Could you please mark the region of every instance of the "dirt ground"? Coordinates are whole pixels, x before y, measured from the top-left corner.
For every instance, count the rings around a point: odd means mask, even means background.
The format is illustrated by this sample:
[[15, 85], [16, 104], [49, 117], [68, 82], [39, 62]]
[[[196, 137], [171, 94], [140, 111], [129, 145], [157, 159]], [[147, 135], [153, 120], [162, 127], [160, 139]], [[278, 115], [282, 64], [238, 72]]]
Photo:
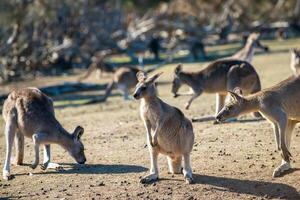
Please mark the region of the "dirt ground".
[[[134, 100], [124, 101], [117, 91], [113, 91], [113, 95], [107, 102], [84, 106], [80, 106], [80, 99], [88, 98], [103, 94], [104, 90], [61, 96], [55, 100], [57, 119], [71, 132], [78, 124], [85, 128], [83, 139], [87, 160], [85, 165], [74, 164], [74, 160], [60, 147], [52, 144], [52, 161], [63, 165], [64, 171], [48, 170], [44, 171], [39, 168], [32, 170], [27, 166], [33, 161], [33, 147], [30, 139], [26, 139], [25, 150], [25, 166], [12, 166], [11, 173], [15, 175], [14, 179], [10, 181], [0, 180], [0, 198], [47, 199], [189, 199], [300, 199], [300, 131], [298, 127], [294, 133], [291, 146], [293, 169], [282, 177], [272, 178], [273, 169], [281, 163], [279, 152], [275, 151], [275, 144], [272, 130], [270, 124], [266, 120], [257, 121], [250, 115], [242, 116], [238, 122], [213, 126], [212, 122], [193, 123], [195, 135], [195, 143], [191, 158], [194, 176], [196, 184], [186, 185], [182, 175], [169, 175], [165, 156], [160, 156], [159, 162], [160, 180], [154, 184], [144, 185], [139, 183], [139, 179], [148, 173], [150, 164], [148, 150], [145, 146], [146, 142], [145, 129], [139, 116], [139, 102]], [[300, 40], [291, 40], [283, 42], [267, 42], [272, 52], [256, 55], [253, 64], [256, 68], [261, 78], [263, 88], [267, 87], [284, 79], [290, 75], [289, 61], [290, 57], [288, 49], [300, 43]], [[215, 96], [207, 94], [200, 96], [192, 105], [188, 111], [183, 109], [188, 97], [181, 97], [174, 99], [170, 93], [172, 74], [175, 65], [169, 65], [158, 70], [163, 72], [158, 89], [161, 98], [170, 104], [178, 107], [190, 118], [214, 113]], [[75, 75], [67, 77], [45, 78], [34, 81], [29, 81], [1, 87], [2, 92], [8, 91], [14, 87], [50, 85], [64, 81], [76, 81]], [[4, 161], [5, 151], [4, 135], [0, 133], [0, 164], [2, 169]], [[205, 64], [184, 64], [184, 69], [200, 70]], [[104, 83], [110, 81], [109, 77], [100, 80], [92, 77], [85, 82]], [[3, 131], [3, 121], [1, 117], [0, 128]], [[181, 91], [187, 90], [184, 86]]]

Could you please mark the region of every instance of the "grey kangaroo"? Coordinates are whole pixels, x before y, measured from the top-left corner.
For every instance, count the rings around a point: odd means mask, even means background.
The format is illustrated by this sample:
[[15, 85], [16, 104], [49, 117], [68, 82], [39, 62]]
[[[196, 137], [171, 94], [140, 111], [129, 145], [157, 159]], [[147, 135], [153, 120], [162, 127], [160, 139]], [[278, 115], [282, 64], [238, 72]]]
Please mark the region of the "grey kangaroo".
[[[212, 93], [216, 94], [216, 108], [215, 115], [220, 111], [224, 104], [227, 93], [227, 91], [232, 91], [236, 87], [240, 87], [247, 94], [254, 93], [261, 90], [261, 86], [259, 77], [256, 71], [253, 66], [249, 63], [245, 61], [238, 60], [222, 59], [211, 63], [205, 68], [203, 70], [196, 72], [186, 72], [182, 70], [182, 66], [181, 64], [176, 67], [174, 74], [174, 78], [172, 84], [172, 92], [174, 95], [174, 97], [185, 95], [191, 95], [191, 97], [186, 104], [184, 108], [188, 109], [193, 101], [195, 99], [203, 93]], [[190, 93], [182, 94], [178, 94], [178, 91], [182, 84], [186, 84], [190, 87], [191, 91]], [[255, 116], [260, 116], [257, 112]]]
[[148, 78], [146, 76], [143, 72], [139, 72], [137, 75], [139, 81], [137, 85], [133, 96], [136, 99], [141, 99], [140, 109], [140, 113], [146, 129], [147, 135], [147, 144], [149, 149], [151, 162], [151, 167], [149, 175], [141, 179], [142, 184], [158, 180], [158, 168], [157, 161], [159, 153], [166, 155], [168, 159], [169, 169], [170, 173], [181, 173], [182, 159], [183, 157], [183, 172], [186, 182], [190, 184], [193, 183], [192, 170], [190, 162], [190, 154], [193, 148], [194, 138], [193, 128], [191, 123], [180, 110], [175, 107], [169, 105], [161, 100], [156, 93], [155, 81], [160, 75], [160, 73]]
[[[114, 73], [112, 81], [109, 83], [106, 89], [103, 100], [106, 101], [109, 96], [110, 95], [113, 88], [116, 87], [123, 93], [125, 101], [129, 99], [130, 91], [132, 91], [138, 82], [136, 75], [142, 69], [140, 69], [136, 67], [119, 67]], [[146, 74], [155, 70], [155, 68], [152, 68], [145, 71]]]
[[5, 123], [6, 153], [5, 161], [3, 171], [3, 178], [8, 180], [14, 177], [10, 175], [10, 163], [13, 143], [15, 138], [16, 156], [16, 164], [21, 165], [23, 162], [24, 148], [24, 136], [31, 138], [34, 144], [35, 158], [31, 166], [34, 170], [39, 163], [39, 148], [42, 144], [44, 148], [44, 159], [42, 169], [46, 169], [50, 163], [50, 144], [57, 144], [63, 147], [78, 163], [83, 164], [87, 161], [84, 152], [84, 147], [80, 139], [84, 131], [83, 127], [77, 126], [72, 134], [68, 133], [55, 118], [53, 104], [51, 99], [36, 88], [25, 88], [27, 89], [16, 90], [10, 93], [3, 106], [3, 116]]
[[282, 153], [282, 164], [276, 168], [273, 173], [273, 177], [280, 176], [285, 171], [291, 169], [290, 158], [291, 155], [289, 151], [291, 140], [292, 132], [295, 126], [300, 120], [300, 89], [299, 91], [300, 83], [300, 77], [293, 76], [279, 83], [274, 86], [251, 95], [246, 96], [242, 96], [241, 93], [229, 92], [231, 99], [218, 114], [215, 118], [219, 121], [223, 121], [229, 118], [244, 114], [251, 112], [260, 112], [272, 125], [274, 131], [276, 146]]

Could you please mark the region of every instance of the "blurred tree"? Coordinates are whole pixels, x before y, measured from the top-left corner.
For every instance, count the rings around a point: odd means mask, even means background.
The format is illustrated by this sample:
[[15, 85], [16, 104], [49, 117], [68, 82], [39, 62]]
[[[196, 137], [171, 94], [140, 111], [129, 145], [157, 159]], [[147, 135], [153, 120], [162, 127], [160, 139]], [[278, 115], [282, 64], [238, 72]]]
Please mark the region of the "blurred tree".
[[[231, 31], [251, 30], [255, 24], [264, 25], [274, 22], [281, 21], [292, 22], [296, 27], [300, 27], [300, 0], [294, 0], [201, 0], [76, 0], [0, 0], [0, 76], [4, 82], [20, 78], [27, 74], [34, 75], [39, 68], [52, 69], [54, 65], [58, 71], [74, 66], [88, 66], [92, 57], [96, 55], [98, 51], [108, 49], [117, 49], [121, 48], [135, 52], [144, 51], [153, 33], [166, 33], [169, 44], [164, 46], [171, 46], [174, 37], [181, 37], [181, 41], [186, 42], [189, 36], [198, 37], [205, 37], [206, 35], [220, 33], [225, 39]], [[226, 19], [231, 19], [226, 27]]]

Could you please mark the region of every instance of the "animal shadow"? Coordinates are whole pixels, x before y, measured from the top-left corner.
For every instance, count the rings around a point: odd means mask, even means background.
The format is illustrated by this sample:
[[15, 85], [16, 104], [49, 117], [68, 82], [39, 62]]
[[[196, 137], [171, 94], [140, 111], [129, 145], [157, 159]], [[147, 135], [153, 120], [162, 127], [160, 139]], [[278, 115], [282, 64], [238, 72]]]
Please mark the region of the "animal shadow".
[[218, 188], [214, 189], [219, 189], [223, 191], [227, 191], [240, 194], [244, 194], [253, 195], [259, 197], [273, 198], [278, 199], [278, 198], [291, 199], [300, 199], [300, 195], [295, 188], [287, 184], [270, 182], [265, 181], [247, 180], [238, 179], [222, 177], [204, 175], [194, 174], [195, 184], [201, 184], [210, 185]]
[[111, 174], [115, 174], [134, 173], [138, 173], [147, 171], [148, 169], [144, 167], [135, 165], [117, 164], [108, 165], [96, 164], [86, 164], [82, 165], [76, 164], [62, 163], [63, 169], [63, 170], [54, 171], [50, 170], [47, 170], [43, 172], [35, 173], [33, 174], [58, 174], [56, 173], [63, 174]]

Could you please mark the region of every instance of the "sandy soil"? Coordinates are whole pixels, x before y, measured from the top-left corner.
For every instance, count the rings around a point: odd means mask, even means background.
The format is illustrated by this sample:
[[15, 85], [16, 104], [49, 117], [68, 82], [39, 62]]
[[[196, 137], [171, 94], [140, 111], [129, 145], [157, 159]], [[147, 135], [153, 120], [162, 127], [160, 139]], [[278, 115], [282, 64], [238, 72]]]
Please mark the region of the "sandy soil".
[[[52, 170], [31, 169], [27, 166], [33, 161], [33, 148], [31, 140], [27, 138], [25, 148], [25, 166], [12, 166], [11, 171], [16, 177], [10, 181], [0, 180], [0, 198], [45, 199], [166, 199], [291, 199], [300, 199], [300, 131], [298, 127], [293, 135], [291, 150], [294, 169], [282, 177], [274, 179], [272, 175], [273, 170], [281, 161], [279, 152], [275, 151], [275, 142], [270, 124], [263, 120], [259, 121], [253, 119], [251, 115], [241, 117], [239, 122], [219, 125], [213, 125], [212, 122], [194, 123], [195, 137], [195, 143], [191, 158], [195, 181], [194, 185], [186, 185], [182, 175], [174, 175], [168, 174], [166, 158], [161, 155], [159, 161], [160, 181], [147, 185], [140, 184], [138, 179], [148, 173], [150, 163], [145, 138], [145, 130], [139, 116], [139, 101], [126, 101], [115, 91], [113, 97], [109, 98], [107, 102], [86, 106], [79, 106], [67, 103], [56, 108], [56, 116], [67, 129], [72, 131], [76, 125], [82, 125], [85, 129], [83, 140], [86, 149], [87, 163], [83, 165], [76, 165], [71, 157], [63, 149], [56, 145], [52, 145], [52, 161], [63, 164], [64, 170], [59, 172]], [[263, 87], [269, 86], [285, 78], [291, 74], [289, 67], [289, 55], [287, 50], [291, 45], [296, 45], [295, 41], [279, 45], [270, 43], [270, 47], [273, 52], [256, 56], [253, 63], [261, 77]], [[170, 92], [173, 64], [159, 70], [165, 72], [159, 80], [163, 83], [158, 88], [161, 99], [181, 109], [188, 118], [210, 114], [214, 113], [214, 95], [204, 94], [196, 100], [188, 111], [184, 110], [184, 104], [188, 97], [173, 99]], [[32, 82], [28, 82], [5, 86], [2, 90], [7, 91], [13, 87], [21, 87], [29, 85], [47, 85], [67, 80], [75, 80], [74, 77], [61, 77], [57, 78], [45, 78]], [[5, 151], [4, 135], [0, 133], [0, 165], [3, 166]], [[76, 99], [81, 96], [89, 97], [103, 93], [103, 91], [75, 94]], [[199, 70], [202, 65], [198, 64], [187, 64], [183, 66], [192, 70]], [[92, 78], [86, 82], [107, 82], [109, 78], [99, 80]], [[0, 129], [3, 130], [3, 122], [1, 118]], [[58, 100], [64, 100], [65, 96], [61, 96]], [[183, 92], [188, 88], [182, 88]]]

